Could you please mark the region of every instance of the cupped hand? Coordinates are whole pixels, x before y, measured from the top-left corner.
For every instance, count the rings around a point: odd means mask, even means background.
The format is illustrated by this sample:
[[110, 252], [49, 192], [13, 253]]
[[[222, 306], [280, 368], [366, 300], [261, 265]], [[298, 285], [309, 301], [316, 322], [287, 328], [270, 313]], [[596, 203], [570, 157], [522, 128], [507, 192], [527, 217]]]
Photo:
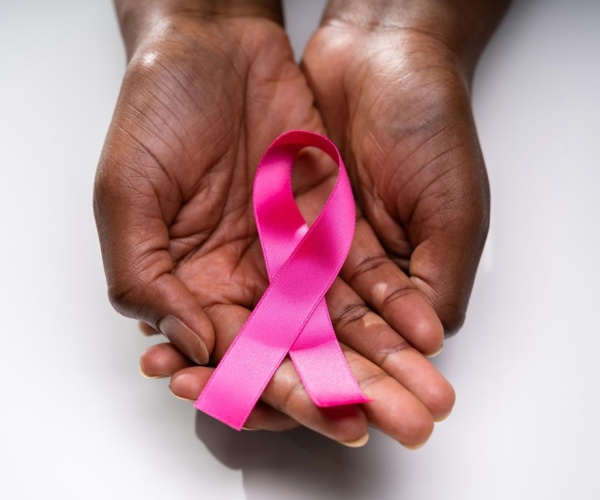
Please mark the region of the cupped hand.
[[[390, 274], [400, 275], [406, 284], [388, 298], [388, 309], [380, 309], [383, 318], [391, 324], [409, 295], [426, 297], [443, 323], [446, 334], [455, 333], [463, 323], [474, 278], [487, 233], [489, 213], [489, 193], [486, 173], [471, 112], [468, 69], [463, 58], [443, 39], [443, 32], [418, 28], [408, 13], [401, 11], [396, 23], [388, 16], [379, 23], [366, 21], [364, 9], [359, 16], [331, 13], [310, 41], [303, 60], [303, 67], [330, 137], [339, 145], [350, 172], [360, 206], [382, 245], [385, 254], [397, 264], [396, 269], [383, 259], [370, 262], [372, 281], [383, 283]], [[422, 350], [420, 332], [398, 326], [397, 331]], [[347, 282], [360, 293], [366, 275], [358, 275]], [[378, 307], [377, 296], [359, 294], [370, 307]]]
[[[172, 342], [152, 347], [142, 356], [141, 367], [148, 376], [172, 376], [171, 389], [176, 396], [194, 400], [268, 284], [252, 217], [251, 184], [257, 163], [272, 139], [288, 129], [324, 130], [305, 79], [295, 63], [283, 29], [271, 21], [252, 17], [212, 19], [201, 16], [178, 15], [153, 23], [132, 54], [98, 170], [95, 192], [95, 209], [111, 302], [120, 313], [143, 321], [147, 332], [161, 332]], [[414, 349], [378, 313], [386, 308], [385, 299], [369, 308], [360, 297], [371, 290], [369, 263], [381, 258], [381, 249], [365, 220], [359, 219], [345, 273], [355, 279], [354, 286], [338, 279], [327, 296], [332, 319], [357, 380], [373, 403], [335, 410], [320, 410], [312, 404], [290, 362], [286, 360], [273, 378], [246, 425], [253, 428], [280, 429], [302, 424], [341, 442], [352, 442], [364, 436], [369, 422], [408, 446], [422, 443], [431, 433], [433, 420], [447, 415], [453, 403], [452, 388], [426, 359]], [[307, 153], [300, 158], [294, 181], [299, 206], [310, 222], [335, 180], [336, 170], [318, 154]], [[425, 340], [435, 349], [441, 340], [441, 327], [432, 309], [421, 303], [426, 316], [421, 322]]]

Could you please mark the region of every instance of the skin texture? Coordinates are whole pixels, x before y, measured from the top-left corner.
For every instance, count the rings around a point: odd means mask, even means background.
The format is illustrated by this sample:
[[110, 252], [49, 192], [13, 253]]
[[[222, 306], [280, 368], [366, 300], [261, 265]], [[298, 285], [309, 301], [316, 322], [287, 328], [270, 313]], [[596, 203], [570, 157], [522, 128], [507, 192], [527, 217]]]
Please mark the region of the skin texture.
[[[357, 198], [386, 252], [433, 305], [448, 335], [455, 333], [463, 324], [471, 289], [489, 225], [489, 192], [487, 176], [471, 111], [469, 86], [477, 57], [505, 10], [507, 3], [464, 0], [449, 2], [362, 2], [333, 0], [328, 6], [321, 27], [312, 38], [304, 55], [303, 68], [330, 136], [340, 147], [354, 180]], [[385, 263], [377, 263], [383, 276], [388, 272]]]
[[[432, 431], [434, 421], [445, 417], [454, 405], [454, 390], [423, 354], [440, 351], [444, 332], [440, 316], [448, 332], [460, 324], [474, 273], [486, 230], [487, 185], [470, 115], [463, 79], [434, 79], [457, 103], [414, 107], [397, 96], [413, 96], [419, 85], [395, 87], [402, 79], [402, 63], [388, 81], [385, 70], [375, 88], [364, 84], [390, 64], [380, 43], [365, 45], [366, 52], [353, 63], [347, 54], [360, 48], [351, 44], [341, 53], [335, 41], [358, 32], [338, 26], [332, 17], [315, 35], [304, 60], [305, 76], [295, 63], [281, 23], [281, 11], [271, 2], [161, 2], [128, 0], [117, 4], [130, 61], [97, 172], [94, 206], [111, 302], [120, 313], [140, 320], [144, 334], [163, 333], [171, 342], [153, 346], [141, 356], [140, 368], [147, 377], [171, 377], [171, 389], [175, 396], [194, 401], [268, 284], [252, 218], [251, 187], [256, 164], [271, 141], [284, 130], [303, 129], [329, 134], [342, 147], [365, 217], [358, 211], [354, 241], [345, 266], [327, 296], [332, 322], [354, 374], [371, 404], [320, 411], [308, 398], [289, 359], [281, 365], [246, 424], [251, 429], [284, 430], [301, 424], [346, 444], [361, 439], [371, 424], [410, 448], [424, 443]], [[294, 189], [299, 207], [309, 223], [315, 218], [335, 179], [336, 169], [321, 155], [308, 151], [299, 158], [294, 173]], [[445, 122], [418, 132], [439, 109], [447, 110]], [[467, 120], [454, 128], [446, 122], [457, 108]], [[449, 95], [433, 91], [420, 96], [442, 103]], [[407, 41], [388, 49], [388, 53], [411, 46]], [[415, 123], [405, 124], [404, 113], [409, 113]], [[391, 116], [391, 103], [402, 104]], [[455, 160], [449, 168], [439, 158]], [[446, 297], [460, 297], [455, 307]]]

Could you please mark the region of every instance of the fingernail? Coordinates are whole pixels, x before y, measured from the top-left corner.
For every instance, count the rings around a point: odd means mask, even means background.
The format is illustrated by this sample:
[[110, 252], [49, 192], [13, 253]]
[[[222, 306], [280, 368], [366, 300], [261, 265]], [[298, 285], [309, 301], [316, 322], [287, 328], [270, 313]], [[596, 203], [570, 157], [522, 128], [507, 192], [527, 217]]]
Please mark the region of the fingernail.
[[162, 378], [162, 376], [153, 376], [146, 374], [143, 370], [141, 366], [140, 365], [139, 370], [140, 374], [145, 378], [147, 379], [151, 379]]
[[426, 441], [423, 442], [415, 445], [410, 445], [402, 443], [399, 443], [406, 448], [410, 450], [416, 450], [421, 448], [428, 442]]
[[362, 437], [354, 441], [347, 442], [341, 441], [340, 440], [340, 444], [353, 448], [358, 448], [363, 446], [368, 442], [369, 438], [369, 434], [365, 433]]
[[177, 395], [169, 388], [169, 390], [172, 396], [175, 398], [188, 403], [193, 403], [196, 401], [185, 398], [182, 397]]
[[434, 418], [434, 422], [438, 423], [443, 421], [447, 419], [450, 415], [453, 412], [450, 412], [440, 417]]
[[242, 430], [247, 431], [255, 431], [258, 429], [255, 429], [243, 426], [242, 429]]
[[432, 358], [438, 355], [442, 352], [443, 348], [443, 343], [442, 346], [437, 350], [432, 353], [426, 354], [425, 357], [430, 358]]
[[200, 337], [198, 336], [177, 318], [170, 315], [165, 317], [159, 322], [158, 327], [161, 333], [184, 354], [200, 365], [204, 365], [208, 362], [209, 358], [207, 347]]

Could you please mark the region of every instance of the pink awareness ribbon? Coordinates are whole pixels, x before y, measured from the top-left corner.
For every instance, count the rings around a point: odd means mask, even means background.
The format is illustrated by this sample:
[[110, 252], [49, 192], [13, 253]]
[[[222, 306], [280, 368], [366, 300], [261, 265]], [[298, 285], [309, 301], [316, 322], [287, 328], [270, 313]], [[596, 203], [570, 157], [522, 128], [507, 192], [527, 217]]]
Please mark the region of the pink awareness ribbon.
[[[290, 131], [277, 138], [267, 150], [259, 164], [255, 178], [253, 195], [254, 213], [270, 284], [216, 369], [196, 402], [195, 407], [234, 428], [240, 430], [274, 373], [288, 353], [312, 401], [320, 407], [365, 403], [369, 401], [361, 391], [344, 357], [332, 326], [324, 296], [339, 272], [350, 248], [355, 227], [355, 205], [350, 183], [339, 152], [333, 143], [321, 135], [304, 131]], [[308, 228], [294, 200], [291, 184], [291, 175], [294, 158], [304, 147], [315, 147], [327, 153], [339, 166], [338, 178], [329, 197], [315, 222]]]

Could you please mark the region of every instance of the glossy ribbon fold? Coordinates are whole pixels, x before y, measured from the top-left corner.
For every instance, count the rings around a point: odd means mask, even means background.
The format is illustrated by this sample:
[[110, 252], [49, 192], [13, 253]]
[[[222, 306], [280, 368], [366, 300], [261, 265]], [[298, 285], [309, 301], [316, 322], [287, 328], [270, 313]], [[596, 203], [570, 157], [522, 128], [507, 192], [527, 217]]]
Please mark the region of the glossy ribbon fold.
[[[267, 150], [258, 167], [254, 183], [254, 214], [269, 278], [270, 285], [221, 361], [196, 402], [196, 408], [239, 430], [242, 426], [274, 373], [288, 353], [310, 397], [317, 406], [324, 407], [367, 402], [351, 372], [334, 333], [324, 296], [339, 272], [350, 248], [355, 226], [355, 205], [348, 177], [338, 150], [332, 142], [320, 135], [304, 131], [292, 131], [279, 136]], [[294, 200], [291, 184], [291, 175], [294, 158], [304, 147], [315, 147], [325, 152], [337, 163], [339, 170], [337, 181], [325, 205], [315, 222], [308, 228]]]

